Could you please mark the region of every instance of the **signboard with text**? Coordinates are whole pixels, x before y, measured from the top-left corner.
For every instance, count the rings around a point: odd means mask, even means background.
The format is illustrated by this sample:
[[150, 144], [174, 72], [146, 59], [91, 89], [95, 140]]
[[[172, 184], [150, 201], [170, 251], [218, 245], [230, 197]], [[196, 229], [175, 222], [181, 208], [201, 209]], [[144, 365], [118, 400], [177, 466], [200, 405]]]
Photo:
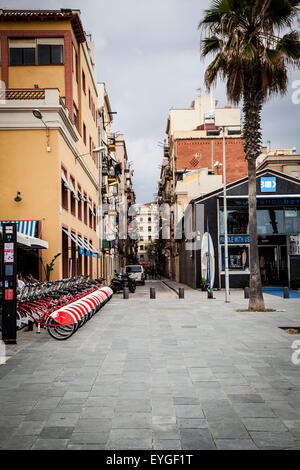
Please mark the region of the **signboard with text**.
[[16, 223], [9, 222], [7, 223], [3, 223], [3, 233], [2, 268], [2, 328], [2, 339], [5, 344], [16, 344], [16, 317], [17, 283], [16, 269], [17, 239], [17, 228]]

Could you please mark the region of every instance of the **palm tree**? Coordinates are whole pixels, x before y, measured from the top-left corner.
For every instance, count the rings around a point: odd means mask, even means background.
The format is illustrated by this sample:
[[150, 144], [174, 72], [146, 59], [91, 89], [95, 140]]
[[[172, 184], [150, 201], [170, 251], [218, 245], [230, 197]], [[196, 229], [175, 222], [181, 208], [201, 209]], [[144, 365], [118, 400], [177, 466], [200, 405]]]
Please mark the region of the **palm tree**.
[[262, 142], [261, 121], [261, 113], [264, 102], [274, 94], [286, 94], [288, 79], [288, 65], [300, 66], [300, 33], [293, 28], [294, 19], [299, 19], [299, 7], [300, 1], [292, 0], [214, 0], [209, 9], [205, 10], [204, 17], [198, 27], [205, 36], [201, 41], [201, 52], [202, 58], [212, 53], [214, 56], [205, 73], [205, 82], [208, 88], [220, 77], [226, 82], [227, 94], [228, 99], [236, 104], [243, 100], [243, 127], [244, 149], [248, 165], [248, 189], [250, 249], [251, 253], [250, 268], [250, 291], [249, 310], [265, 310], [260, 273], [257, 240], [256, 195], [256, 160], [259, 155]]

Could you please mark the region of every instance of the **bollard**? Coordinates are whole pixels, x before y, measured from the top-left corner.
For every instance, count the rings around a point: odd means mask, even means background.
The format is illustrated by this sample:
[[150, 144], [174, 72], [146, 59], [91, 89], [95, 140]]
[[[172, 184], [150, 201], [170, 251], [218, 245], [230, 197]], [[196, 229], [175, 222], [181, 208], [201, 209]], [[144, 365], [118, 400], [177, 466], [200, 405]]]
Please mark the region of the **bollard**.
[[245, 287], [244, 290], [244, 297], [245, 299], [249, 299], [250, 295], [249, 294], [249, 287]]
[[129, 289], [126, 287], [124, 287], [123, 292], [123, 299], [128, 299], [129, 297]]
[[150, 290], [150, 297], [151, 299], [155, 299], [156, 298], [155, 289], [156, 288], [151, 287]]
[[178, 291], [179, 291], [179, 299], [183, 299], [184, 297], [184, 288], [180, 287]]
[[208, 289], [207, 296], [208, 299], [213, 299], [214, 298], [213, 295], [213, 291], [211, 288], [209, 291]]
[[283, 290], [283, 298], [289, 298], [290, 296], [289, 289], [288, 287], [284, 287]]

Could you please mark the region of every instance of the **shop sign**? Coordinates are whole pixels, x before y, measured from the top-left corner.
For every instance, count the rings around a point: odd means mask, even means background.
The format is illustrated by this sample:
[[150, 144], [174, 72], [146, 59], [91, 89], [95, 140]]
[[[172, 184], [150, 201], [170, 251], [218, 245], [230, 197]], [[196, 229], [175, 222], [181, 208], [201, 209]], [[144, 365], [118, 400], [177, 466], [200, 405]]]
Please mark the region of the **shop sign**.
[[276, 177], [261, 177], [260, 180], [260, 186], [261, 192], [276, 192]]
[[290, 255], [300, 255], [300, 235], [291, 235], [290, 238]]
[[[227, 237], [227, 243], [232, 244], [246, 244], [250, 243], [250, 239], [249, 235], [233, 235]], [[219, 240], [220, 244], [224, 244], [225, 242], [225, 238], [224, 236], [220, 236]]]

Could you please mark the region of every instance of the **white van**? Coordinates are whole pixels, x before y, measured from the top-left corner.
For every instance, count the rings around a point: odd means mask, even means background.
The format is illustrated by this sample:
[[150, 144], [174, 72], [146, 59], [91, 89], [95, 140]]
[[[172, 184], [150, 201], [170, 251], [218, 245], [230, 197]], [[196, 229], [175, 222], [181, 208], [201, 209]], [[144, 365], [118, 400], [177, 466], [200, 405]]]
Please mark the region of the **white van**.
[[133, 279], [135, 279], [136, 283], [141, 283], [143, 286], [145, 283], [145, 275], [143, 266], [139, 265], [127, 265], [125, 269], [126, 273], [127, 274]]

